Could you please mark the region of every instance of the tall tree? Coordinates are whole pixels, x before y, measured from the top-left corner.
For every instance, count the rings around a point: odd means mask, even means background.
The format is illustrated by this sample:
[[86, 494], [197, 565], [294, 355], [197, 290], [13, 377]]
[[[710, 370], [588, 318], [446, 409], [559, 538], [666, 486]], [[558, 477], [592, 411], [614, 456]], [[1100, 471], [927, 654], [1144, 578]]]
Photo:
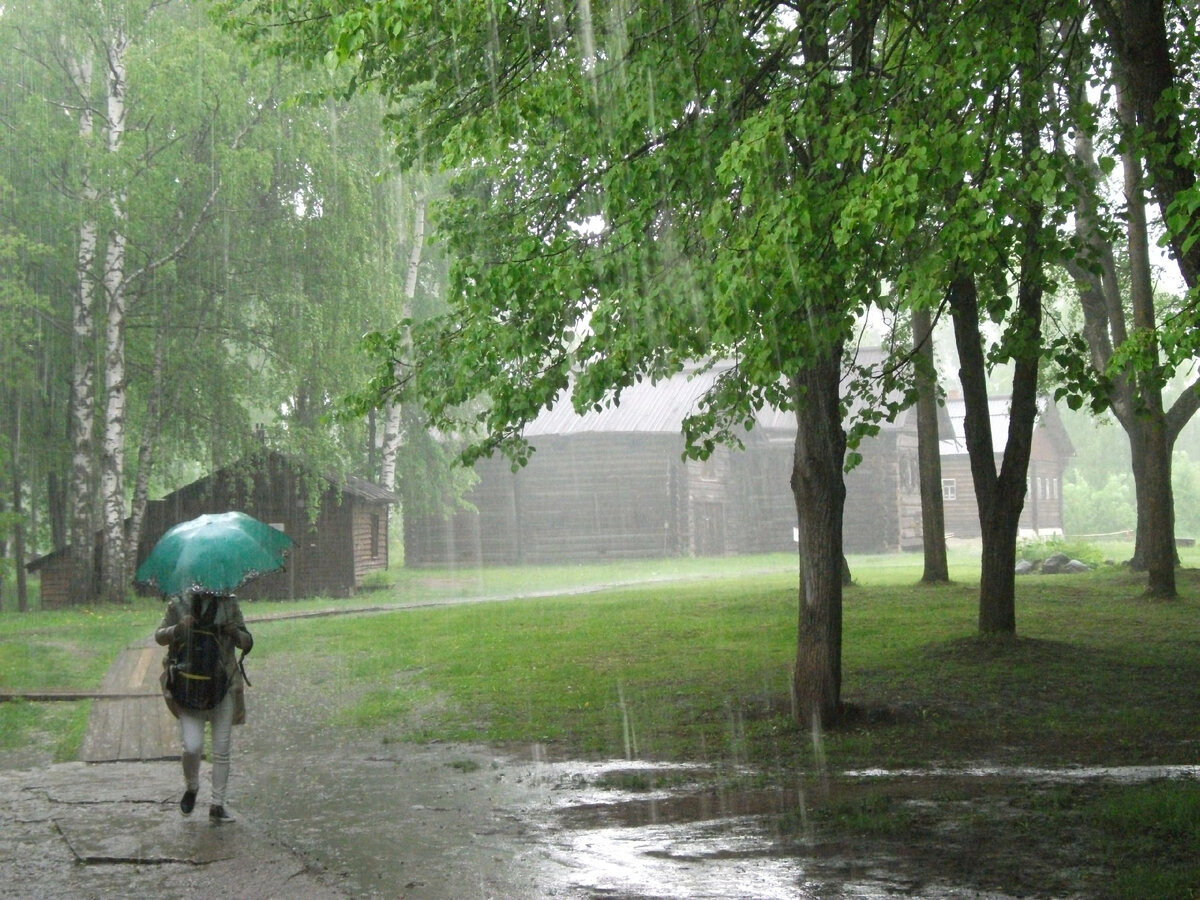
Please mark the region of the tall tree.
[[[125, 324], [127, 297], [126, 254], [128, 239], [127, 189], [118, 176], [107, 192], [109, 221], [101, 280], [105, 307], [104, 314], [103, 362], [105, 393], [100, 488], [102, 507], [103, 536], [99, 592], [101, 597], [111, 602], [124, 599], [127, 590], [125, 524], [125, 435], [127, 394], [125, 348]], [[128, 90], [125, 59], [132, 39], [125, 19], [126, 9], [109, 12], [99, 44], [104, 56], [105, 148], [111, 159], [121, 154], [127, 123], [126, 94]]]
[[[21, 235], [8, 222], [0, 221], [0, 390], [5, 398], [6, 418], [0, 425], [0, 488], [6, 501], [0, 505], [0, 543], [11, 550], [11, 562], [15, 577], [17, 607], [20, 612], [28, 609], [28, 595], [24, 571], [26, 535], [24, 516], [26, 487], [23, 476], [23, 462], [32, 456], [23, 433], [24, 417], [35, 408], [37, 362], [32, 351], [36, 344], [32, 337], [36, 331], [38, 317], [45, 311], [45, 302], [27, 282], [26, 271], [31, 258], [44, 254], [44, 249]], [[0, 177], [0, 206], [7, 208], [14, 198], [11, 186]], [[0, 559], [0, 581], [7, 578], [6, 564], [10, 559]]]
[[72, 442], [70, 545], [71, 573], [69, 594], [72, 602], [84, 602], [91, 599], [95, 592], [94, 553], [96, 477], [95, 448], [97, 259], [99, 235], [98, 213], [99, 191], [90, 159], [97, 129], [95, 124], [98, 102], [95, 94], [93, 73], [95, 62], [92, 48], [86, 44], [74, 43], [65, 49], [65, 63], [74, 94], [73, 105], [78, 111], [78, 133], [81, 161], [76, 189], [81, 208], [76, 257], [76, 288], [72, 319], [73, 356], [75, 363], [71, 384], [70, 418]]
[[[1042, 301], [1048, 282], [1049, 260], [1059, 258], [1065, 237], [1059, 232], [1072, 203], [1064, 162], [1041, 147], [1041, 135], [1061, 133], [1050, 100], [1066, 65], [1082, 50], [1076, 36], [1081, 13], [1076, 3], [1032, 0], [1021, 3], [953, 4], [923, 10], [928, 39], [923, 64], [929, 69], [920, 102], [893, 111], [916, 136], [937, 162], [924, 169], [929, 205], [926, 252], [920, 259], [909, 252], [905, 269], [895, 274], [913, 309], [934, 305], [939, 287], [952, 318], [966, 412], [964, 425], [982, 537], [979, 624], [981, 633], [1011, 634], [1016, 630], [1014, 566], [1019, 519], [1025, 497], [1029, 454], [1037, 411], [1038, 375], [1045, 349], [1041, 331]], [[1013, 374], [1007, 434], [993, 435], [988, 375], [996, 365], [1012, 363]], [[969, 53], [961, 37], [970, 30]]]
[[1196, 9], [1190, 4], [1167, 4], [1160, 0], [1091, 0], [1090, 5], [1101, 23], [1116, 64], [1113, 72], [1126, 95], [1130, 110], [1125, 136], [1135, 145], [1151, 176], [1150, 189], [1158, 206], [1172, 253], [1189, 288], [1196, 288], [1200, 274], [1200, 168], [1194, 136], [1197, 124], [1194, 67], [1198, 53]]
[[[400, 320], [410, 320], [413, 315], [413, 302], [416, 296], [421, 259], [425, 241], [427, 200], [422, 191], [411, 193], [411, 204], [397, 204], [401, 209], [411, 205], [412, 213], [412, 225], [408, 232], [408, 250], [403, 293], [404, 305], [400, 312]], [[392, 397], [386, 403], [384, 409], [385, 424], [381, 446], [381, 484], [389, 491], [394, 491], [396, 486], [396, 468], [397, 456], [404, 438], [402, 405], [399, 397]], [[393, 368], [394, 376], [398, 379], [403, 377], [402, 365], [412, 361], [410, 332], [407, 325], [401, 324], [401, 348]]]
[[[1151, 194], [1157, 206], [1181, 276], [1194, 292], [1196, 217], [1196, 154], [1181, 136], [1192, 115], [1183, 95], [1195, 87], [1177, 77], [1175, 71], [1191, 69], [1198, 51], [1191, 19], [1169, 20], [1162, 3], [1094, 3], [1100, 25], [1097, 41], [1109, 49], [1076, 83], [1070, 96], [1075, 123], [1074, 152], [1080, 167], [1080, 192], [1075, 220], [1082, 252], [1064, 262], [1079, 287], [1087, 351], [1064, 357], [1075, 364], [1065, 390], [1077, 405], [1087, 394], [1095, 407], [1110, 406], [1130, 442], [1137, 510], [1134, 568], [1147, 571], [1149, 595], [1168, 598], [1176, 596], [1172, 451], [1178, 435], [1200, 407], [1200, 383], [1193, 381], [1167, 409], [1163, 392], [1172, 375], [1195, 358], [1194, 302], [1157, 306], [1151, 264]], [[1104, 198], [1108, 190], [1106, 173], [1119, 165], [1123, 203], [1110, 210]], [[1108, 104], [1087, 102], [1083, 76], [1104, 85]], [[1114, 248], [1114, 235], [1123, 234], [1120, 248]], [[1097, 157], [1095, 142], [1101, 141], [1102, 155]], [[1187, 16], [1181, 8], [1171, 15]]]
[[456, 260], [450, 313], [416, 327], [417, 364], [398, 385], [424, 403], [434, 426], [479, 438], [468, 457], [504, 446], [524, 460], [520, 426], [566, 391], [578, 409], [615, 402], [634, 381], [668, 375], [693, 362], [736, 361], [688, 425], [690, 452], [701, 457], [738, 432], [766, 402], [795, 412], [798, 428], [791, 479], [800, 523], [800, 597], [794, 689], [798, 717], [825, 722], [840, 708], [843, 466], [847, 440], [841, 385], [843, 348], [856, 316], [873, 300], [890, 238], [913, 227], [917, 198], [906, 163], [882, 166], [891, 148], [879, 119], [902, 42], [914, 35], [904, 16], [890, 17], [884, 4], [805, 5], [794, 17], [787, 4], [578, 4], [526, 9], [505, 3], [441, 8], [228, 3], [251, 35], [282, 41], [285, 49], [353, 67], [359, 82], [375, 82], [402, 113], [392, 122], [405, 160], [437, 159], [455, 175], [451, 201], [438, 211], [439, 229]]
[[915, 375], [917, 391], [918, 461], [922, 516], [923, 573], [921, 581], [927, 583], [943, 583], [949, 581], [941, 473], [938, 383], [934, 352], [932, 315], [927, 308], [918, 306], [912, 312]]

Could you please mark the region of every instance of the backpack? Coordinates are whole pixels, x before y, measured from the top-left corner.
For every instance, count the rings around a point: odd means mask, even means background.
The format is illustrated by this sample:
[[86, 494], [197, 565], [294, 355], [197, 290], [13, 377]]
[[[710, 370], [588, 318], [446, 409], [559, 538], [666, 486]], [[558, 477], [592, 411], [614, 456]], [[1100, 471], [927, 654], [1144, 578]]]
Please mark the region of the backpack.
[[197, 618], [186, 639], [172, 643], [168, 651], [167, 686], [177, 703], [184, 708], [209, 711], [222, 701], [228, 689], [228, 675], [221, 659], [221, 646], [214, 623], [217, 604], [210, 601], [207, 615]]

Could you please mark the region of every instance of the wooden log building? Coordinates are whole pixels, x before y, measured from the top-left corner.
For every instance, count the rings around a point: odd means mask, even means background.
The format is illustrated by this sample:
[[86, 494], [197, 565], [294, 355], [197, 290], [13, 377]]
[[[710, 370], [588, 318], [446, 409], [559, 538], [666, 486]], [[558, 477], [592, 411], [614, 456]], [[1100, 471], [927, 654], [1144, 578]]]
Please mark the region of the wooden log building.
[[[406, 566], [544, 563], [664, 556], [726, 555], [795, 550], [797, 518], [790, 482], [796, 428], [793, 414], [770, 409], [759, 411], [754, 429], [744, 435], [745, 450], [721, 447], [705, 462], [683, 459], [682, 422], [712, 386], [718, 372], [685, 372], [655, 384], [643, 382], [626, 389], [618, 406], [577, 414], [566, 401], [542, 413], [523, 432], [536, 449], [528, 465], [514, 474], [507, 459], [483, 459], [474, 465], [478, 481], [466, 499], [472, 508], [449, 514], [404, 517]], [[860, 445], [863, 461], [848, 474], [843, 536], [846, 553], [876, 553], [921, 549], [922, 543], [915, 409], [880, 424], [880, 432]], [[954, 436], [943, 410], [940, 427], [944, 439]]]
[[[388, 568], [390, 507], [400, 498], [382, 488], [358, 477], [337, 478], [313, 473], [291, 458], [274, 451], [265, 451], [176, 490], [148, 505], [137, 557], [139, 564], [171, 526], [203, 514], [240, 510], [286, 532], [295, 542], [284, 571], [264, 576], [244, 586], [237, 595], [249, 599], [279, 599], [318, 596], [349, 597], [362, 587], [365, 575]], [[42, 605], [46, 609], [67, 604], [70, 566], [64, 549], [28, 563], [28, 571], [40, 573]], [[316, 506], [308, 501], [315, 494]]]
[[[1019, 522], [1020, 533], [1027, 536], [1055, 536], [1063, 534], [1063, 508], [1062, 487], [1065, 470], [1075, 451], [1054, 403], [1046, 396], [1039, 400], [1038, 415], [1033, 434], [1027, 477], [1025, 502]], [[965, 437], [965, 402], [959, 395], [950, 395], [945, 404], [954, 435], [940, 441], [943, 504], [947, 533], [957, 537], [973, 538], [979, 536], [981, 532]], [[1000, 464], [1007, 441], [1010, 397], [994, 397], [989, 400], [989, 410], [996, 462]]]

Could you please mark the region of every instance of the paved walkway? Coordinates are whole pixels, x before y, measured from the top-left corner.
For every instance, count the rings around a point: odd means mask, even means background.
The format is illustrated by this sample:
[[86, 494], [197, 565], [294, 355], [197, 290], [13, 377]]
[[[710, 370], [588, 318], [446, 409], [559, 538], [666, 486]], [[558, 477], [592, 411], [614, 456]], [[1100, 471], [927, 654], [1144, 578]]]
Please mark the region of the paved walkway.
[[[86, 733], [81, 743], [79, 758], [85, 762], [151, 761], [179, 757], [178, 725], [163, 701], [159, 679], [165, 648], [158, 646], [151, 636], [123, 649], [110, 667], [96, 692], [23, 692], [24, 699], [92, 699], [92, 704]], [[246, 618], [248, 623], [281, 619], [377, 612], [398, 608], [390, 605], [335, 607], [331, 609]]]
[[66, 900], [100, 898], [209, 898], [333, 900], [347, 896], [324, 875], [270, 836], [262, 824], [241, 814], [234, 825], [212, 825], [203, 813], [184, 818], [178, 812], [179, 780], [178, 761], [96, 764], [74, 762], [21, 771], [0, 770], [0, 898], [16, 900]]

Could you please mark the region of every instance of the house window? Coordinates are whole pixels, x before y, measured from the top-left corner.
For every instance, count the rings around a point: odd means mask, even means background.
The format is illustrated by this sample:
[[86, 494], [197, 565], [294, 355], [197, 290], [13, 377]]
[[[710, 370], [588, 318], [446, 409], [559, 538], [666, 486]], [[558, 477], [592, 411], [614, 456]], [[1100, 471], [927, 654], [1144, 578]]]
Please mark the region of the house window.
[[377, 513], [370, 516], [370, 553], [371, 559], [378, 559], [380, 554], [380, 517]]
[[944, 502], [952, 502], [957, 499], [956, 486], [956, 479], [942, 479], [942, 497]]

